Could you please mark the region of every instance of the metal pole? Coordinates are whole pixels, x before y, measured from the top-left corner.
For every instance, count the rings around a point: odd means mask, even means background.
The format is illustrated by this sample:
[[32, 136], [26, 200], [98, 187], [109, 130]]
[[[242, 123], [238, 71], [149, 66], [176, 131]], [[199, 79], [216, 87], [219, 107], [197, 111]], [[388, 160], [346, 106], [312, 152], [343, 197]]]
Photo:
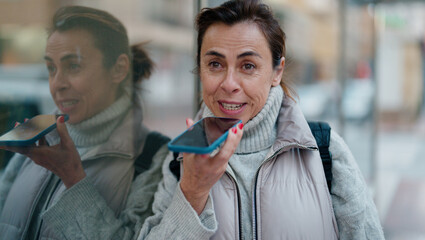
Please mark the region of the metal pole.
[[[372, 54], [372, 77], [374, 84], [375, 93], [373, 99], [372, 129], [371, 140], [371, 153], [370, 160], [371, 158], [370, 167], [371, 168], [370, 173], [371, 174], [370, 179], [371, 183], [374, 189], [374, 193], [376, 193], [379, 187], [378, 184], [378, 177], [379, 171], [378, 173], [377, 144], [377, 138], [379, 123], [379, 113], [378, 102], [379, 90], [377, 76], [377, 41], [378, 39], [377, 34], [379, 30], [379, 25], [377, 22], [378, 20], [376, 14], [376, 7], [377, 3], [376, 2], [371, 4], [373, 17], [372, 15], [373, 22], [372, 45], [373, 56]], [[378, 205], [378, 194], [374, 194], [375, 204]]]
[[[194, 74], [194, 87], [193, 116], [195, 116], [199, 109], [200, 104], [202, 99], [201, 88], [201, 82], [199, 76], [199, 74]], [[200, 11], [203, 7], [214, 7], [218, 6], [226, 1], [227, 0], [208, 0], [204, 1], [200, 0], [195, 0], [194, 3], [194, 16], [196, 16]], [[194, 41], [193, 52], [194, 52], [193, 56], [197, 56], [197, 32], [194, 32]]]
[[347, 40], [346, 31], [346, 0], [339, 0], [339, 18], [340, 22], [339, 29], [339, 57], [337, 73], [339, 82], [340, 80], [340, 90], [337, 97], [338, 118], [339, 132], [343, 138], [344, 137], [345, 129], [345, 123], [343, 111], [342, 100], [343, 93], [345, 89], [346, 81], [346, 38]]
[[[202, 98], [201, 97], [201, 85], [200, 81], [199, 74], [195, 73], [194, 76], [194, 87], [193, 112], [193, 116], [195, 116], [199, 109], [200, 102]], [[203, 0], [197, 0], [195, 1], [194, 2], [194, 17], [198, 14], [201, 9], [201, 1]], [[193, 39], [194, 44], [193, 45], [193, 56], [197, 56], [197, 33], [198, 32], [194, 31]]]

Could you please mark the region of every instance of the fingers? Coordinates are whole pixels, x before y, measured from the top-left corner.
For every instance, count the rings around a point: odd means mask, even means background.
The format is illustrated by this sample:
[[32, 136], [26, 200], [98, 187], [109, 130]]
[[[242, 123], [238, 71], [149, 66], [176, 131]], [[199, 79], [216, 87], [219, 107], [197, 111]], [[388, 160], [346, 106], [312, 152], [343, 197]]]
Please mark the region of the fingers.
[[186, 118], [186, 124], [187, 128], [189, 128], [193, 125], [194, 121], [190, 118]]
[[48, 145], [48, 144], [44, 136], [38, 140], [38, 146], [44, 146]]
[[[20, 122], [15, 122], [14, 128], [15, 128], [21, 124]], [[26, 118], [25, 117], [24, 122], [26, 122], [30, 119]]]
[[[183, 153], [183, 175], [180, 182], [181, 189], [186, 198], [196, 212], [200, 214], [204, 208], [209, 192], [214, 184], [218, 181], [225, 171], [228, 164], [228, 161], [236, 149], [242, 137], [243, 131], [243, 124], [239, 124], [239, 125], [230, 129], [225, 143], [216, 156], [212, 157], [208, 154], [203, 154]], [[190, 119], [186, 119], [186, 124], [188, 128], [193, 125], [193, 121]]]
[[73, 143], [71, 137], [70, 137], [66, 127], [65, 120], [64, 116], [59, 116], [57, 119], [57, 131], [59, 135], [61, 140], [61, 144], [63, 144], [67, 145], [71, 143]]
[[224, 161], [226, 161], [227, 162], [234, 153], [236, 149], [239, 144], [243, 134], [243, 123], [241, 123], [236, 126], [230, 129], [226, 140], [223, 146], [217, 154], [211, 160], [215, 163], [220, 164]]
[[20, 147], [8, 146], [0, 146], [0, 150], [1, 149], [12, 152], [18, 153], [24, 155], [28, 157], [30, 157], [32, 152], [33, 148], [32, 146], [24, 146]]

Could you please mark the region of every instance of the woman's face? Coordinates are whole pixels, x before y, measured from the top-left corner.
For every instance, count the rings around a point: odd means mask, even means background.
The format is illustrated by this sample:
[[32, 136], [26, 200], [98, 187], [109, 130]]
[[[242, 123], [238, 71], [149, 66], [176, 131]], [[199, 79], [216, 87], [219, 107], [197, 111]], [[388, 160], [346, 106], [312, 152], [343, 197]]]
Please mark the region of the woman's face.
[[200, 76], [203, 88], [203, 100], [215, 116], [236, 118], [240, 119], [245, 123], [257, 115], [265, 104], [271, 87], [279, 85], [283, 71], [284, 61], [277, 67], [273, 69], [272, 62], [272, 55], [267, 41], [263, 34], [255, 23], [245, 22], [229, 26], [221, 23], [211, 25], [205, 33], [201, 48], [200, 59]]
[[123, 79], [117, 79], [110, 69], [106, 69], [103, 65], [103, 55], [101, 51], [95, 47], [93, 37], [88, 31], [80, 29], [73, 29], [62, 32], [55, 31], [49, 38], [47, 42], [45, 57], [46, 64], [49, 72], [49, 84], [51, 94], [56, 105], [61, 112], [69, 115], [69, 123], [75, 124], [91, 117], [105, 109], [115, 101], [119, 82]]

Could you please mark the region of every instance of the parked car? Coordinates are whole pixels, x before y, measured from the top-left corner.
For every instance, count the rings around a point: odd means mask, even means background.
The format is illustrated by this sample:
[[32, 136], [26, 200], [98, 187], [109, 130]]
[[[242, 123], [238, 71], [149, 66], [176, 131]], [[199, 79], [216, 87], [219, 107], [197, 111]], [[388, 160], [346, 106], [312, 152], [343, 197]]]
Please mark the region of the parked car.
[[334, 117], [335, 113], [335, 99], [336, 95], [334, 94], [336, 90], [334, 84], [331, 82], [322, 82], [305, 85], [297, 86], [296, 91], [299, 97], [299, 104], [303, 113], [307, 120], [322, 120]]
[[345, 119], [352, 121], [362, 122], [368, 119], [372, 116], [374, 109], [374, 101], [375, 87], [373, 82], [369, 79], [350, 79], [347, 83], [343, 94], [342, 103], [342, 109]]
[[[298, 86], [296, 90], [299, 96], [299, 104], [305, 116], [308, 120], [326, 120], [332, 118], [337, 118], [338, 112], [337, 106], [338, 88], [334, 82], [330, 82], [326, 83], [317, 83], [306, 85]], [[374, 101], [375, 87], [373, 82], [369, 79], [349, 79], [346, 84], [342, 97], [341, 109], [345, 120], [355, 122], [362, 122], [372, 117], [374, 109]]]

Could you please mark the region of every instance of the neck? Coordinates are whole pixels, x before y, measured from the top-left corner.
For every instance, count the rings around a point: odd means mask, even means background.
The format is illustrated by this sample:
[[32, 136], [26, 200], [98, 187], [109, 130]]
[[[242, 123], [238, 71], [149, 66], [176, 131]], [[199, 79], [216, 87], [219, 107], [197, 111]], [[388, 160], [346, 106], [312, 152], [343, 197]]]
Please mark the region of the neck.
[[109, 137], [122, 120], [129, 109], [131, 105], [131, 101], [129, 95], [124, 94], [103, 111], [88, 119], [76, 124], [67, 124], [68, 130], [70, 135], [73, 140], [76, 147], [87, 147], [99, 144], [105, 142]]

